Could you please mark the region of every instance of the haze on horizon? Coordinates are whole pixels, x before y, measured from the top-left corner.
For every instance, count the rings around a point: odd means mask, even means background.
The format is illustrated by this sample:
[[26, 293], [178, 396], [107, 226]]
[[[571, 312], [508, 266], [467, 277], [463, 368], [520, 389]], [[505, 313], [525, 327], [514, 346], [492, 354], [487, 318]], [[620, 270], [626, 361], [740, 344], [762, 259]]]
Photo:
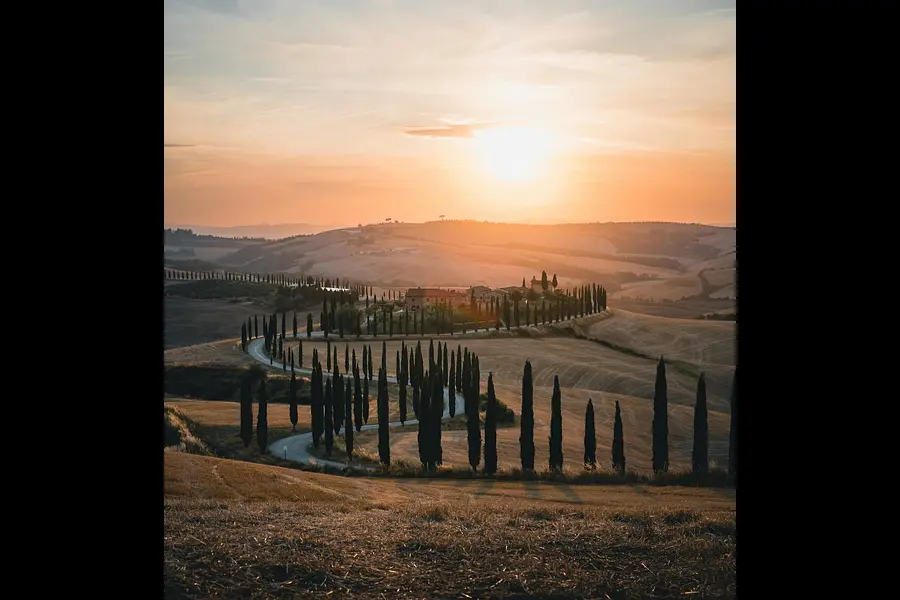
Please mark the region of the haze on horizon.
[[384, 220], [427, 221], [440, 217], [514, 222], [673, 221], [723, 224], [735, 222], [735, 2], [558, 0], [477, 1], [347, 0], [165, 0], [164, 49], [164, 222], [221, 227], [266, 223], [354, 224]]

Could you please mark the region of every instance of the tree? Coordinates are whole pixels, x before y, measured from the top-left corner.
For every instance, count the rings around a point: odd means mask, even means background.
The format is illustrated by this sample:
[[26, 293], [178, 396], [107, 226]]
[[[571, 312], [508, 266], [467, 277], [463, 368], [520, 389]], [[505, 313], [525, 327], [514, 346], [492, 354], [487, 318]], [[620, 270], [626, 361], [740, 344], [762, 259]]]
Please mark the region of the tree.
[[654, 398], [654, 413], [652, 425], [652, 469], [655, 473], [666, 472], [669, 466], [668, 445], [667, 387], [665, 363], [662, 355], [658, 362]]
[[362, 367], [363, 371], [363, 376], [366, 380], [368, 377], [368, 349], [367, 345], [363, 345]]
[[541, 282], [542, 290], [546, 291], [548, 288], [548, 280], [547, 273], [544, 269], [542, 272]]
[[346, 378], [346, 385], [344, 411], [344, 437], [346, 450], [348, 459], [352, 461], [353, 447], [353, 406], [351, 382], [350, 378]]
[[295, 374], [292, 372], [289, 388], [289, 414], [292, 427], [292, 432], [295, 432], [298, 419], [297, 396], [297, 384]]
[[313, 328], [313, 318], [311, 313], [308, 313], [307, 320], [307, 337], [310, 339]]
[[408, 370], [408, 355], [406, 346], [402, 343], [401, 355], [400, 372], [397, 378], [399, 386], [399, 413], [401, 424], [405, 424], [407, 409], [406, 403], [407, 398]]
[[328, 379], [325, 384], [325, 408], [324, 427], [325, 451], [330, 458], [333, 447], [333, 431], [334, 427], [333, 414], [332, 380]]
[[302, 340], [299, 340], [298, 345], [298, 367], [302, 369], [303, 367], [303, 351]]
[[372, 382], [373, 376], [374, 378], [372, 351], [371, 346], [369, 346], [368, 353], [368, 380]]
[[493, 382], [492, 373], [489, 373], [488, 384], [488, 396], [486, 408], [484, 433], [484, 472], [488, 474], [493, 474], [497, 472], [497, 449], [496, 445], [497, 441], [496, 424], [496, 400]]
[[462, 380], [461, 376], [462, 372], [462, 353], [461, 346], [459, 343], [456, 352], [456, 391], [461, 393], [462, 389]]
[[616, 400], [613, 438], [612, 447], [612, 461], [613, 469], [620, 475], [624, 475], [626, 463], [624, 451], [623, 428], [620, 408], [618, 399]]
[[249, 374], [242, 379], [241, 389], [240, 414], [241, 421], [240, 436], [246, 449], [252, 441], [253, 432], [252, 413], [252, 404], [253, 400], [252, 393], [252, 382]]
[[320, 441], [324, 419], [320, 417], [320, 408], [324, 401], [322, 390], [321, 371], [317, 356], [317, 352], [314, 350], [311, 380], [310, 383], [311, 387], [310, 391], [311, 395], [310, 409], [311, 413], [311, 422], [314, 446], [318, 449]]
[[355, 427], [357, 432], [361, 431], [361, 428], [363, 424], [363, 404], [359, 370], [357, 367], [354, 371], [354, 407], [353, 414]]
[[378, 446], [380, 462], [385, 466], [390, 466], [389, 421], [389, 414], [388, 391], [386, 369], [383, 367], [379, 369], [378, 380], [378, 437], [379, 441]]
[[736, 480], [738, 472], [737, 449], [737, 382], [736, 380], [737, 368], [735, 368], [732, 385], [732, 391], [730, 401], [731, 414], [730, 423], [729, 446], [729, 475]]
[[523, 471], [533, 471], [535, 454], [534, 439], [533, 383], [532, 366], [528, 359], [524, 367], [522, 385], [522, 405], [520, 423], [520, 457]]
[[556, 290], [558, 286], [558, 282], [556, 274], [554, 273], [552, 280], [552, 286], [554, 290]]
[[241, 332], [241, 348], [243, 352], [246, 352], [247, 346], [247, 339], [246, 324], [242, 323]]
[[549, 468], [552, 473], [561, 473], [563, 466], [562, 433], [561, 394], [559, 385], [558, 374], [554, 378], [554, 385], [551, 403], [550, 446]]
[[297, 339], [298, 335], [298, 325], [296, 312], [294, 312], [293, 315], [293, 338]]
[[[363, 421], [366, 425], [368, 421], [370, 400], [369, 395], [369, 379], [364, 377], [363, 382], [363, 398], [362, 411]], [[369, 355], [371, 358], [371, 351]]]
[[344, 369], [345, 374], [350, 372], [350, 361], [349, 348], [348, 344], [345, 343], [345, 354], [344, 361], [345, 371]]
[[446, 342], [443, 344], [442, 357], [441, 377], [442, 379], [442, 387], [446, 387], [448, 384], [449, 373], [448, 368], [448, 350]]
[[259, 337], [258, 316], [254, 314], [254, 338], [258, 338]]
[[584, 448], [584, 464], [592, 470], [596, 469], [596, 440], [595, 423], [594, 408], [590, 397], [586, 408], [585, 421]]
[[431, 426], [430, 431], [431, 456], [433, 465], [432, 470], [442, 464], [441, 423], [443, 416], [444, 409], [443, 400], [443, 387], [439, 372], [433, 372], [431, 378], [431, 398], [429, 406], [430, 414], [430, 422]]
[[257, 426], [257, 441], [261, 453], [265, 454], [267, 447], [267, 404], [269, 399], [266, 382], [266, 378], [261, 379], [259, 388], [257, 392], [258, 411]]
[[481, 459], [481, 433], [479, 417], [479, 409], [478, 386], [476, 380], [477, 375], [474, 370], [474, 360], [472, 355], [467, 353], [466, 360], [464, 364], [464, 397], [467, 420], [467, 434], [469, 463], [475, 473]]
[[694, 418], [693, 442], [692, 457], [692, 469], [695, 474], [704, 474], [708, 472], [708, 427], [705, 374], [701, 373], [698, 382]]
[[327, 340], [326, 345], [326, 370], [331, 373], [332, 367], [332, 357], [331, 342]]
[[448, 384], [448, 392], [449, 414], [451, 418], [455, 417], [456, 409], [456, 384], [455, 361], [455, 356], [452, 350], [449, 362], [450, 366]]
[[334, 435], [338, 436], [344, 421], [344, 400], [343, 396], [344, 390], [344, 381], [346, 377], [338, 373], [337, 367], [333, 378], [332, 389], [333, 399], [332, 397], [333, 426]]

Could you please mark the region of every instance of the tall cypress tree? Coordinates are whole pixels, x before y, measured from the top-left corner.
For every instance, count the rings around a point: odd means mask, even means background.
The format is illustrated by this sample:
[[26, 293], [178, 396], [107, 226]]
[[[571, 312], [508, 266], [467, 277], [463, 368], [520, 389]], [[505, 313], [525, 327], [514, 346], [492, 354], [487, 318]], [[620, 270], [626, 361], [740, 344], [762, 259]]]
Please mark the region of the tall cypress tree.
[[257, 441], [261, 453], [265, 454], [267, 447], [268, 438], [267, 421], [267, 406], [269, 397], [265, 378], [261, 379], [259, 388], [257, 394], [258, 409], [257, 430]]
[[363, 404], [359, 370], [357, 367], [354, 371], [354, 421], [356, 431], [360, 431], [363, 424]]
[[612, 463], [614, 471], [620, 475], [625, 475], [626, 462], [624, 448], [623, 428], [620, 408], [618, 399], [616, 400], [613, 438], [612, 447]]
[[369, 345], [368, 352], [368, 381], [372, 381], [374, 377], [373, 364], [373, 355], [371, 345]]
[[343, 396], [344, 390], [344, 381], [346, 377], [337, 373], [333, 379], [332, 388], [333, 397], [332, 399], [333, 421], [333, 429], [335, 437], [340, 435], [340, 431], [344, 421], [344, 400]]
[[258, 338], [259, 336], [259, 327], [258, 316], [254, 314], [254, 338]]
[[469, 464], [475, 473], [481, 460], [481, 432], [479, 414], [479, 399], [477, 393], [478, 388], [475, 379], [473, 356], [467, 352], [464, 367], [464, 397], [467, 420], [467, 433]]
[[669, 466], [668, 443], [667, 387], [665, 363], [662, 355], [658, 362], [654, 398], [654, 412], [652, 426], [652, 468], [655, 473], [666, 472]]
[[448, 390], [449, 413], [451, 418], [455, 417], [456, 411], [456, 384], [455, 361], [455, 356], [452, 350], [449, 362], [450, 366], [448, 384], [447, 388]]
[[344, 364], [345, 368], [344, 370], [345, 374], [350, 372], [350, 362], [349, 347], [347, 343], [345, 343], [345, 349]]
[[[316, 357], [314, 356], [313, 368], [311, 380], [311, 420], [314, 446], [318, 449], [323, 431], [323, 419], [321, 416], [321, 411], [324, 400], [323, 395], [321, 365]], [[317, 354], [314, 350], [314, 355]]]
[[242, 352], [246, 352], [247, 345], [247, 341], [246, 324], [242, 323], [241, 332], [241, 348]]
[[489, 373], [488, 384], [488, 396], [486, 408], [484, 435], [484, 472], [488, 474], [494, 474], [497, 470], [497, 449], [496, 445], [497, 441], [496, 424], [496, 400], [493, 382], [492, 373]]
[[433, 373], [432, 386], [433, 384], [430, 406], [430, 410], [432, 427], [431, 429], [432, 455], [435, 467], [442, 464], [442, 440], [441, 421], [443, 417], [444, 410], [443, 397], [443, 388], [439, 373]]
[[363, 371], [363, 377], [367, 379], [368, 377], [368, 349], [366, 345], [363, 345], [362, 367]]
[[448, 350], [446, 342], [443, 344], [442, 359], [442, 367], [441, 371], [442, 383], [443, 387], [447, 387], [448, 383], [449, 376], [448, 365]]
[[456, 391], [461, 392], [463, 388], [462, 387], [461, 375], [462, 369], [462, 353], [461, 346], [462, 345], [458, 344], [456, 352]]
[[[362, 411], [363, 421], [366, 425], [368, 421], [369, 412], [370, 408], [369, 385], [369, 379], [364, 377], [363, 382], [363, 396]], [[369, 355], [371, 358], [371, 351]]]
[[596, 469], [596, 442], [595, 421], [594, 410], [592, 401], [589, 397], [585, 415], [584, 453], [584, 464], [593, 470]]
[[730, 399], [731, 416], [730, 421], [729, 448], [729, 475], [736, 479], [738, 473], [737, 448], [737, 382], [736, 380], [737, 368], [735, 368], [733, 377], [731, 398]]
[[298, 331], [298, 325], [296, 312], [294, 312], [293, 315], [293, 338], [297, 339], [298, 335], [297, 333]]
[[324, 427], [325, 451], [330, 458], [333, 447], [333, 428], [334, 430], [333, 413], [332, 380], [328, 379], [325, 384], [325, 401]]
[[[420, 461], [425, 471], [430, 471], [431, 463], [430, 459], [431, 453], [428, 445], [430, 434], [429, 406], [430, 392], [429, 385], [423, 385], [418, 400], [418, 425], [417, 440], [418, 444]], [[417, 395], [414, 388], [414, 396]]]
[[307, 337], [310, 339], [313, 328], [313, 318], [311, 313], [308, 313], [307, 318]]
[[378, 382], [378, 436], [379, 442], [378, 446], [380, 462], [386, 466], [390, 465], [389, 421], [389, 411], [387, 381], [386, 369], [383, 367], [379, 369]]
[[352, 388], [351, 379], [347, 376], [346, 381], [344, 412], [344, 436], [346, 452], [349, 460], [352, 460], [353, 448], [353, 409]]
[[289, 414], [292, 427], [292, 432], [296, 432], [296, 427], [298, 420], [297, 395], [297, 387], [295, 375], [292, 372], [289, 388]]
[[331, 373], [332, 370], [332, 357], [331, 342], [327, 340], [326, 345], [326, 370]]
[[527, 360], [524, 367], [522, 383], [522, 405], [520, 423], [520, 453], [522, 468], [525, 472], [534, 470], [535, 451], [534, 440], [533, 382], [532, 367], [529, 359]]
[[694, 413], [694, 428], [692, 458], [692, 464], [693, 472], [699, 474], [704, 474], [708, 472], [708, 425], [705, 374], [701, 373], [698, 382], [695, 410]]
[[302, 340], [298, 340], [298, 367], [302, 369], [303, 367], [303, 349]]
[[252, 413], [252, 381], [249, 373], [242, 378], [241, 391], [241, 402], [240, 411], [241, 423], [240, 436], [246, 449], [252, 441], [253, 432]]
[[405, 424], [407, 409], [406, 402], [408, 378], [408, 359], [406, 345], [402, 344], [401, 358], [400, 361], [399, 373], [397, 378], [399, 386], [399, 413], [401, 425]]
[[550, 454], [549, 459], [549, 468], [552, 473], [561, 473], [563, 466], [562, 433], [561, 394], [559, 385], [558, 376], [554, 376], [554, 382], [553, 393], [551, 403], [551, 419], [549, 445]]

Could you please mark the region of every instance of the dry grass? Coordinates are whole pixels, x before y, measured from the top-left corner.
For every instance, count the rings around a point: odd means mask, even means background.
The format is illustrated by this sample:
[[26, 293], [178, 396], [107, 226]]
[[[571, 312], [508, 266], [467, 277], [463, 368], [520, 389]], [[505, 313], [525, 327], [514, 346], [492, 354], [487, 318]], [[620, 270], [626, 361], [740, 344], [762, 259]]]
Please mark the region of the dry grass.
[[246, 302], [232, 302], [220, 300], [197, 300], [179, 297], [166, 297], [164, 304], [164, 317], [165, 349], [178, 348], [226, 339], [240, 339], [241, 324], [247, 321], [249, 316], [266, 314], [266, 309]]
[[[169, 364], [181, 363], [188, 364], [198, 364], [248, 366], [259, 363], [240, 350], [240, 337], [235, 338], [232, 334], [229, 339], [164, 350], [164, 363]], [[240, 324], [238, 320], [236, 330], [240, 335]], [[234, 323], [231, 328], [234, 330]]]
[[637, 487], [585, 488], [555, 484], [344, 478], [189, 455], [167, 454], [165, 464], [164, 552], [166, 597], [175, 598], [245, 597], [256, 598], [288, 598], [318, 596], [366, 598], [514, 598], [735, 598], [735, 526], [733, 497], [705, 490]]

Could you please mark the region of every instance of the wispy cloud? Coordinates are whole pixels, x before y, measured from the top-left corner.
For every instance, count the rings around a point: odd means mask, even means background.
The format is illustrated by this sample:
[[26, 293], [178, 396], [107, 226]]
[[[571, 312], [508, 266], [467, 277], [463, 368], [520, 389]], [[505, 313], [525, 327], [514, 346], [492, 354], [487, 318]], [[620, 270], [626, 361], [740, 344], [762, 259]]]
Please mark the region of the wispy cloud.
[[197, 145], [193, 144], [192, 144], [170, 143], [164, 143], [164, 147], [167, 148], [177, 148], [190, 147], [194, 147]]
[[501, 123], [495, 122], [486, 122], [484, 123], [467, 123], [451, 124], [439, 127], [430, 127], [408, 128], [404, 130], [405, 135], [418, 136], [438, 138], [472, 138], [478, 130], [482, 130], [501, 125]]

